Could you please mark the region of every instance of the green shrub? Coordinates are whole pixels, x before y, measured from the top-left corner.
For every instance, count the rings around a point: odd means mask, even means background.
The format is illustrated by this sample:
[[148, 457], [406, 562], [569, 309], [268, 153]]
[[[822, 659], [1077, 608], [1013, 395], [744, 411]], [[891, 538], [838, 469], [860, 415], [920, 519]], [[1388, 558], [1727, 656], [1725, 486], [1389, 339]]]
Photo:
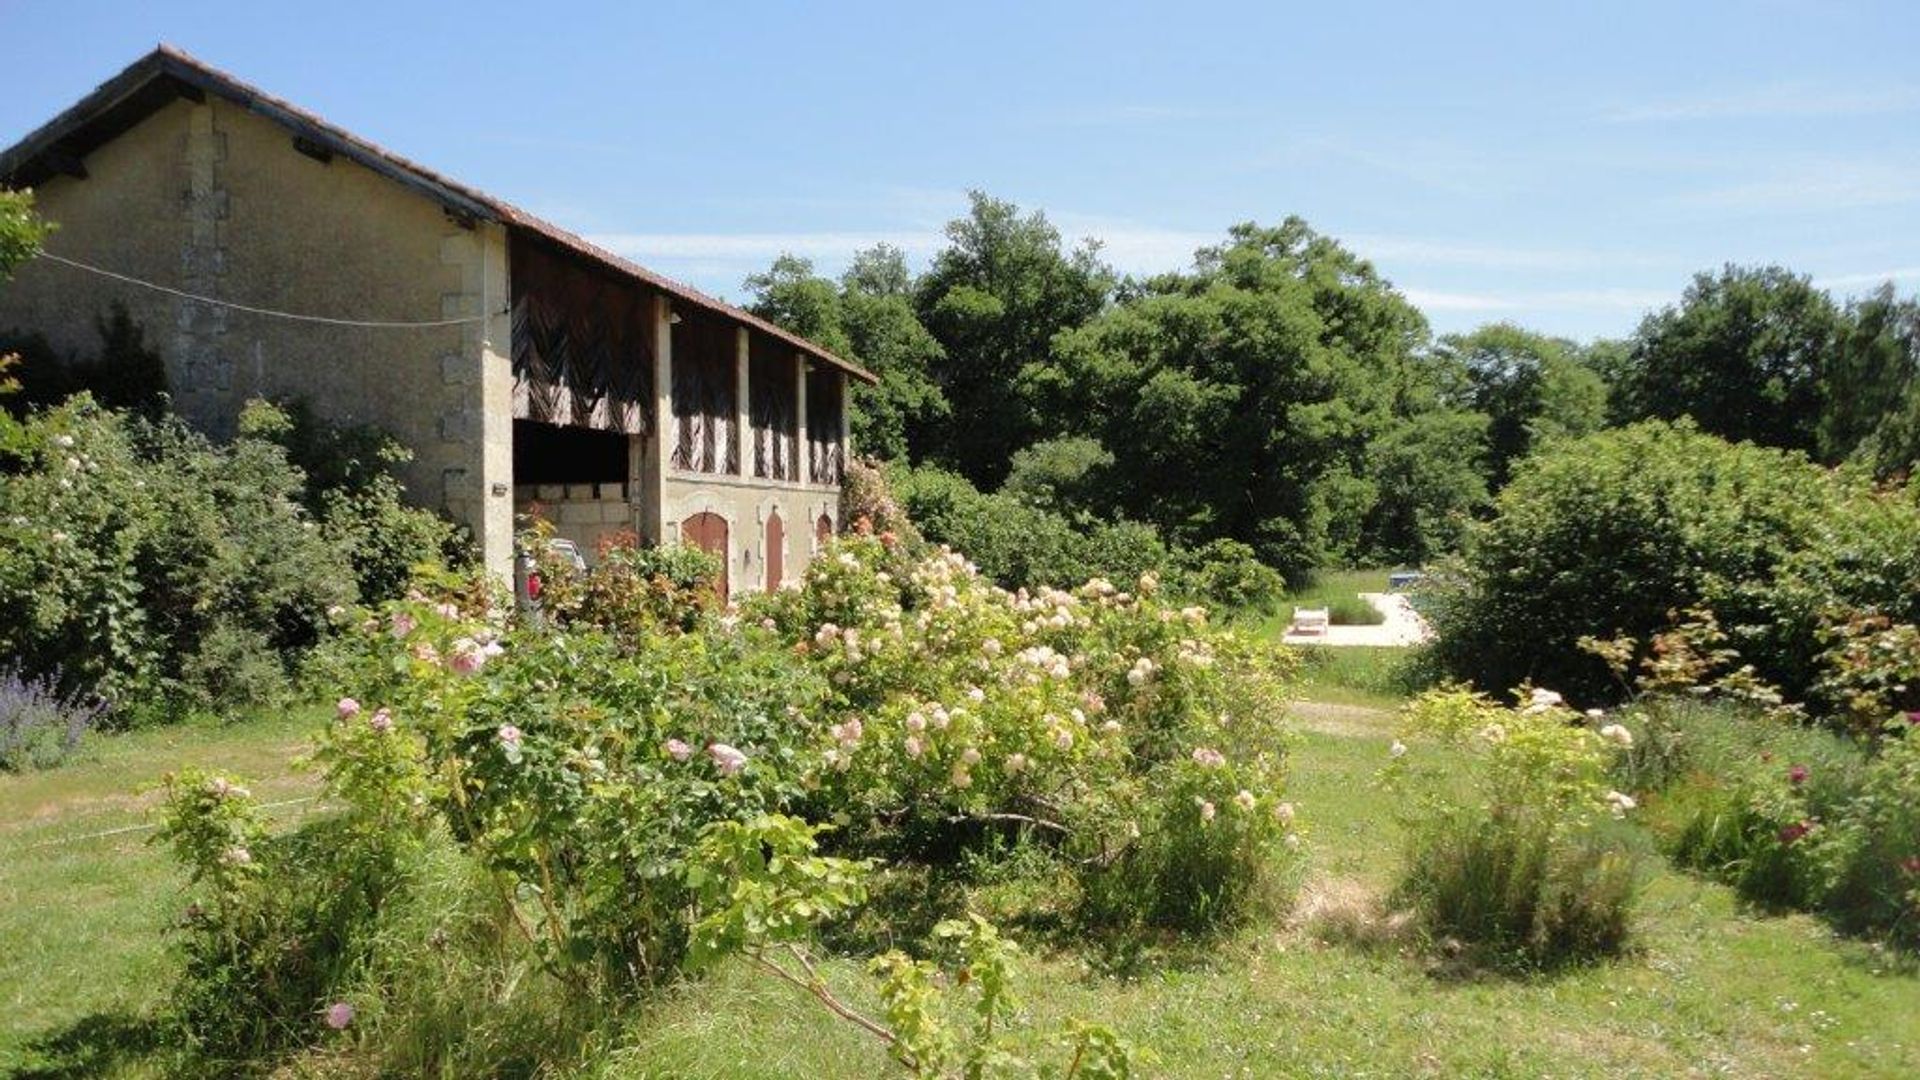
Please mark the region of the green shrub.
[[1730, 628], [1732, 646], [1764, 679], [1799, 699], [1816, 680], [1827, 613], [1834, 610], [1877, 611], [1901, 622], [1920, 622], [1920, 505], [1909, 490], [1876, 490], [1855, 474], [1823, 470], [1796, 454], [1722, 442], [1685, 424], [1646, 423], [1553, 444], [1525, 461], [1498, 500], [1496, 517], [1475, 529], [1463, 559], [1430, 579], [1429, 616], [1438, 634], [1435, 655], [1451, 673], [1485, 687], [1505, 687], [1531, 679], [1589, 700], [1618, 692], [1603, 664], [1576, 645], [1583, 636], [1650, 640], [1676, 610], [1707, 606]]
[[1226, 612], [1263, 611], [1278, 601], [1285, 581], [1257, 558], [1251, 546], [1223, 538], [1195, 548], [1170, 550], [1155, 527], [1131, 520], [1104, 521], [1079, 512], [1071, 518], [1052, 509], [1054, 501], [1010, 490], [983, 495], [962, 477], [938, 469], [894, 467], [891, 475], [899, 503], [927, 540], [965, 553], [986, 577], [1007, 588], [1058, 586], [1095, 577], [1129, 582], [1150, 571], [1163, 579], [1168, 591]]
[[290, 461], [305, 477], [303, 504], [326, 538], [344, 553], [352, 567], [360, 601], [371, 604], [399, 597], [423, 563], [463, 564], [471, 555], [460, 531], [442, 516], [406, 504], [397, 471], [413, 454], [390, 435], [369, 425], [338, 425], [319, 417], [301, 401], [276, 405], [254, 399], [242, 411], [238, 425], [241, 437], [266, 440], [282, 447]]
[[1408, 860], [1393, 897], [1414, 910], [1429, 935], [1465, 945], [1481, 961], [1497, 967], [1547, 968], [1617, 955], [1627, 944], [1630, 911], [1637, 891], [1637, 872], [1631, 848], [1607, 829], [1608, 817], [1622, 817], [1635, 806], [1631, 798], [1605, 785], [1608, 762], [1626, 736], [1616, 727], [1598, 731], [1583, 725], [1555, 693], [1532, 689], [1521, 708], [1504, 709], [1479, 696], [1451, 687], [1422, 695], [1407, 708], [1404, 738], [1436, 741], [1461, 755], [1441, 762], [1422, 760], [1432, 754], [1396, 740], [1386, 778], [1394, 789], [1407, 797]]
[[894, 486], [903, 507], [928, 541], [965, 552], [986, 577], [1008, 588], [1054, 585], [1080, 580], [1098, 571], [1078, 558], [1081, 539], [1066, 519], [1009, 496], [982, 494], [960, 475], [931, 468], [898, 471]]
[[291, 663], [324, 632], [327, 609], [353, 600], [352, 574], [345, 559], [300, 508], [301, 478], [278, 446], [252, 438], [218, 447], [175, 420], [150, 421], [101, 408], [85, 395], [34, 416], [23, 426], [24, 443], [0, 469], [0, 501], [8, 516], [0, 522], [0, 648], [35, 673], [59, 669], [71, 687], [92, 689], [115, 702], [121, 723], [186, 707], [220, 707], [268, 699], [284, 688]]
[[1285, 592], [1285, 580], [1277, 571], [1261, 562], [1250, 546], [1231, 539], [1217, 539], [1195, 548], [1176, 549], [1172, 554], [1173, 571], [1169, 585], [1172, 590], [1223, 612], [1245, 612], [1256, 615], [1271, 611]]

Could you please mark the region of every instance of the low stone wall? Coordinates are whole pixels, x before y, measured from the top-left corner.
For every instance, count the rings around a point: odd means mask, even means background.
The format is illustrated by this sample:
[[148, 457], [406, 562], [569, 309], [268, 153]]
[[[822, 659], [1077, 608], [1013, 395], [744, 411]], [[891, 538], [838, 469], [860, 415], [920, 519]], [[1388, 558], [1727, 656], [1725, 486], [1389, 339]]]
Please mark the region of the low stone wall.
[[570, 484], [522, 485], [515, 488], [515, 512], [517, 517], [538, 510], [543, 518], [553, 523], [555, 535], [574, 541], [590, 565], [596, 560], [602, 541], [618, 534], [633, 534], [638, 524], [637, 509], [629, 502], [625, 485], [618, 483]]

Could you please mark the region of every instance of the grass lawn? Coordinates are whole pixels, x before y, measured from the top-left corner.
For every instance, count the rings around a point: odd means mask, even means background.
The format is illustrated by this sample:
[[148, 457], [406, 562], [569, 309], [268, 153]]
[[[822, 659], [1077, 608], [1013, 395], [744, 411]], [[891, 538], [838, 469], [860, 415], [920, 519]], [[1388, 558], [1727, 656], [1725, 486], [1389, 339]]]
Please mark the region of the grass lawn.
[[[1538, 980], [1443, 977], [1424, 956], [1389, 945], [1370, 948], [1321, 941], [1307, 925], [1260, 925], [1182, 957], [1106, 974], [1072, 953], [1029, 955], [1019, 983], [1029, 1018], [1041, 1027], [1070, 1014], [1105, 1021], [1161, 1057], [1151, 1076], [1920, 1076], [1920, 978], [1909, 964], [1858, 943], [1836, 940], [1814, 918], [1765, 916], [1743, 909], [1727, 889], [1655, 866], [1640, 909], [1638, 952], [1618, 962]], [[55, 772], [0, 781], [0, 1075], [123, 1075], [144, 1072], [139, 1032], [165, 995], [169, 964], [157, 931], [177, 901], [177, 876], [137, 833], [57, 844], [47, 843], [139, 822], [141, 803], [128, 789], [181, 762], [233, 764], [268, 798], [301, 798], [312, 782], [285, 764], [319, 714], [308, 711], [244, 728], [207, 728], [100, 740], [97, 760]], [[873, 1077], [889, 1072], [878, 1046], [790, 989], [736, 966], [677, 990], [608, 1037], [590, 1072], [607, 1077]], [[1363, 704], [1334, 701], [1300, 705], [1293, 797], [1307, 826], [1313, 865], [1302, 908], [1348, 906], [1387, 887], [1398, 855], [1391, 804], [1371, 783], [1390, 735], [1390, 716]], [[857, 963], [836, 961], [825, 972], [842, 987], [862, 984]]]
[[[140, 791], [170, 769], [190, 764], [217, 765], [247, 778], [263, 802], [303, 799], [314, 793], [314, 779], [291, 766], [325, 713], [310, 709], [289, 711], [240, 725], [195, 725], [92, 738], [83, 748], [83, 760], [63, 768], [24, 775], [0, 775], [0, 1011], [0, 1075], [89, 1075], [81, 1060], [117, 1047], [137, 1049], [151, 1035], [138, 1019], [162, 1002], [171, 973], [161, 929], [175, 913], [181, 879], [164, 853], [147, 845], [148, 810], [157, 795]], [[100, 1036], [70, 1053], [33, 1046], [61, 1033], [88, 1032]], [[275, 809], [280, 820], [291, 821], [316, 808], [308, 801]]]

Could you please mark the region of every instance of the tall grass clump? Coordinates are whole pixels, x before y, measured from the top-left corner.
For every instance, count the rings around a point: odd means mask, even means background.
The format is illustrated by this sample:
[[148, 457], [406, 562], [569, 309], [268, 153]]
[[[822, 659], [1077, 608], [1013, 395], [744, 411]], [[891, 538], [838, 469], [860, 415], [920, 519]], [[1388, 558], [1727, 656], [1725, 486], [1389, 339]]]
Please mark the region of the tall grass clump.
[[[1449, 688], [1425, 693], [1408, 706], [1401, 738], [1394, 742], [1386, 780], [1407, 800], [1408, 851], [1393, 901], [1414, 911], [1426, 932], [1446, 949], [1463, 949], [1485, 966], [1513, 970], [1541, 970], [1618, 955], [1626, 947], [1638, 876], [1632, 850], [1609, 825], [1634, 807], [1633, 799], [1606, 786], [1607, 767], [1627, 735], [1615, 726], [1596, 732], [1549, 691], [1533, 690], [1512, 710], [1464, 690]], [[1439, 746], [1452, 751], [1436, 761]]]

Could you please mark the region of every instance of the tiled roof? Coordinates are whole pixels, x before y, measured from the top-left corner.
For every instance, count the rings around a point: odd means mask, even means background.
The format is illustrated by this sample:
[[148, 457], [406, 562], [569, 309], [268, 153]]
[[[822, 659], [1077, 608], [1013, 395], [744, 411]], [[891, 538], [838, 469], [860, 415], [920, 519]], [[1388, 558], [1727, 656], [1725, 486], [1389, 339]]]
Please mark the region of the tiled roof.
[[450, 213], [478, 221], [490, 221], [535, 235], [680, 301], [717, 313], [790, 344], [869, 383], [876, 381], [871, 373], [812, 342], [740, 308], [658, 274], [606, 250], [563, 228], [392, 152], [209, 65], [179, 49], [162, 44], [0, 155], [0, 183], [25, 187], [61, 171], [84, 173], [84, 155], [181, 96], [199, 100], [212, 93], [284, 126], [311, 151], [342, 156], [441, 203]]

